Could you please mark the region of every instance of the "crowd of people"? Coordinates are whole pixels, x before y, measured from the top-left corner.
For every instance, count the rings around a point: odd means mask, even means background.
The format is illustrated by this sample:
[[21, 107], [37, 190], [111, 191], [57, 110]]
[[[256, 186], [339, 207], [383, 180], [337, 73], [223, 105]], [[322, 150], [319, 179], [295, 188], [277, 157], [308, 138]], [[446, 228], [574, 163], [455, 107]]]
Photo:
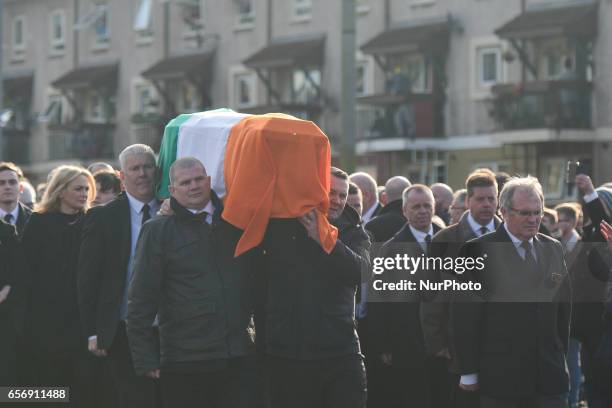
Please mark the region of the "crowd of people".
[[[314, 407], [415, 407], [419, 408], [474, 407], [612, 407], [612, 184], [596, 188], [588, 174], [576, 175], [577, 201], [547, 207], [539, 180], [478, 169], [467, 176], [464, 188], [455, 191], [445, 184], [414, 184], [403, 176], [393, 176], [382, 187], [364, 171], [352, 174], [331, 166], [327, 221], [337, 229], [337, 241], [328, 251], [319, 233], [321, 213], [314, 209], [295, 219], [270, 219], [261, 244], [237, 257], [234, 252], [243, 232], [223, 219], [223, 202], [211, 188], [211, 176], [196, 157], [178, 158], [169, 169], [169, 199], [161, 202], [156, 196], [158, 173], [154, 151], [148, 145], [128, 145], [118, 157], [119, 169], [97, 162], [87, 168], [62, 164], [35, 191], [15, 164], [0, 161], [0, 386], [69, 386], [72, 407], [269, 407], [273, 408]], [[373, 258], [488, 258], [484, 270], [462, 273], [440, 268], [405, 272], [391, 268], [375, 276], [371, 271]], [[371, 285], [375, 278], [391, 284], [408, 280], [478, 282], [483, 291], [408, 290], [379, 293]]]

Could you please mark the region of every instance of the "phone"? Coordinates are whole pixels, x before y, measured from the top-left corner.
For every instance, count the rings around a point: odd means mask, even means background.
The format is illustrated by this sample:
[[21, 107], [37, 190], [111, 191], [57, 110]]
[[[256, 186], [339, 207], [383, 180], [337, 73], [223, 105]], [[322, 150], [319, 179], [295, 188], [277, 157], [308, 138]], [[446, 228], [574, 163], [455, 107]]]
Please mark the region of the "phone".
[[578, 161], [568, 161], [566, 167], [566, 183], [569, 185], [573, 185], [576, 175], [579, 174], [578, 171], [580, 167], [580, 162]]

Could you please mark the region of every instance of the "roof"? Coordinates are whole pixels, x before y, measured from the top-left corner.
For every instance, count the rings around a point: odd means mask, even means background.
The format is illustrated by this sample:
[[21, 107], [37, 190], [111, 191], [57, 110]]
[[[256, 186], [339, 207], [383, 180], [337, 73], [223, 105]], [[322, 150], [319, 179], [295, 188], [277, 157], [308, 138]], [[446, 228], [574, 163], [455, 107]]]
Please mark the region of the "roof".
[[495, 31], [498, 36], [504, 38], [522, 39], [546, 36], [561, 35], [571, 35], [581, 37], [595, 37], [597, 30], [597, 3], [586, 4], [552, 8], [545, 8], [529, 10], [519, 15]]
[[151, 67], [144, 71], [141, 75], [146, 78], [153, 80], [160, 80], [172, 78], [190, 76], [195, 75], [200, 76], [204, 75], [209, 68], [213, 58], [213, 50], [203, 53], [175, 56], [168, 57], [158, 62]]
[[116, 63], [106, 65], [102, 65], [83, 67], [78, 67], [52, 82], [53, 87], [61, 89], [72, 89], [95, 86], [102, 84], [106, 86], [116, 86], [118, 74], [118, 64]]
[[325, 39], [325, 35], [318, 35], [314, 37], [304, 38], [278, 39], [273, 41], [243, 61], [244, 65], [254, 69], [261, 68], [269, 68], [291, 66], [321, 65], [323, 61]]
[[441, 47], [446, 48], [451, 26], [451, 18], [443, 20], [420, 22], [416, 24], [394, 27], [382, 32], [368, 41], [360, 47], [363, 53], [368, 54], [384, 54], [406, 52], [434, 47]]

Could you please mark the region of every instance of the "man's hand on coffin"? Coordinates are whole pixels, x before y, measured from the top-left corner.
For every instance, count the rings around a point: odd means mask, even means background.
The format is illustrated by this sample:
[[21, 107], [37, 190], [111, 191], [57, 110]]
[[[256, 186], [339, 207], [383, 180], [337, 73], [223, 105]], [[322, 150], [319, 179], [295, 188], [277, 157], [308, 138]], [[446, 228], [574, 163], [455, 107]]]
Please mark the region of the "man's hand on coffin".
[[315, 209], [314, 209], [309, 212], [298, 218], [298, 221], [303, 225], [306, 230], [309, 237], [315, 241], [321, 246], [319, 235], [318, 224], [318, 217], [317, 213]]
[[170, 199], [165, 199], [162, 203], [160, 207], [160, 209], [157, 214], [163, 216], [169, 216], [174, 215], [174, 213], [171, 207], [170, 203]]

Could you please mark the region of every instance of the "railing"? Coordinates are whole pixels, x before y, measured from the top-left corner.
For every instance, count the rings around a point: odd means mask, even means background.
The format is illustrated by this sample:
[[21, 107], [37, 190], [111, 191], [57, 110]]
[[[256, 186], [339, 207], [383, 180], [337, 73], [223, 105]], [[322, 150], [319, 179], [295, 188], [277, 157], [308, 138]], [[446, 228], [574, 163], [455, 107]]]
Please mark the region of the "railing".
[[31, 145], [30, 132], [29, 130], [21, 130], [4, 128], [2, 131], [2, 135], [0, 138], [0, 161], [11, 161], [20, 164], [30, 164], [30, 149]]
[[408, 97], [388, 94], [359, 97], [358, 101], [359, 105], [357, 117], [358, 133], [358, 139], [385, 138], [401, 137], [406, 138], [420, 138], [439, 137], [443, 136], [443, 117], [441, 112], [437, 109], [434, 97], [429, 94], [413, 94]]
[[50, 160], [79, 159], [109, 158], [114, 157], [113, 150], [113, 143], [114, 125], [82, 124], [74, 128], [67, 126], [55, 126], [50, 130], [49, 137], [49, 156]]
[[557, 80], [555, 81], [538, 81], [521, 84], [506, 84], [494, 86], [492, 90], [494, 97], [490, 114], [495, 120], [501, 130], [527, 129], [531, 128], [578, 129], [592, 128], [591, 113], [591, 102], [592, 84], [586, 81], [574, 80]]

